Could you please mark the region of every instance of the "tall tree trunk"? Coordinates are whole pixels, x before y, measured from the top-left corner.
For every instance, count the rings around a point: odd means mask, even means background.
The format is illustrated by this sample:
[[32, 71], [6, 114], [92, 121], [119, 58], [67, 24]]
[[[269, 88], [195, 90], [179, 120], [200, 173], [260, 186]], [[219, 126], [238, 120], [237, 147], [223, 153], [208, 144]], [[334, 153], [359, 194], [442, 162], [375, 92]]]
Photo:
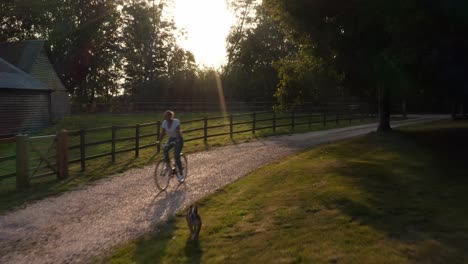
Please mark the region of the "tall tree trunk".
[[403, 100], [402, 105], [402, 115], [404, 119], [407, 119], [407, 113], [406, 102], [407, 101]]
[[465, 102], [463, 101], [460, 105], [460, 109], [461, 107], [460, 112], [461, 118], [464, 119], [465, 117]]
[[455, 120], [457, 116], [457, 102], [455, 101], [453, 101], [452, 106], [452, 119]]
[[390, 121], [390, 93], [388, 88], [381, 84], [378, 88], [378, 100], [379, 116], [379, 120], [378, 131], [381, 132], [389, 131], [391, 130]]

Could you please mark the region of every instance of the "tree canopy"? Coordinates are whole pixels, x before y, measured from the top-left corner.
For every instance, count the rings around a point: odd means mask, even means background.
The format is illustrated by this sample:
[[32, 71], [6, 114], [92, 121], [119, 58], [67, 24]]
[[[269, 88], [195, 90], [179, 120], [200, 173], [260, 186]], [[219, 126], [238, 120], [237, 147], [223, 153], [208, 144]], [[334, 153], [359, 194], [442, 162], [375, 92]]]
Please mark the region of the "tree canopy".
[[179, 47], [175, 39], [176, 29], [172, 19], [163, 17], [163, 11], [168, 1], [159, 1], [158, 5], [153, 5], [144, 0], [125, 1], [119, 0], [84, 0], [80, 1], [64, 0], [8, 0], [0, 2], [0, 12], [3, 18], [0, 22], [0, 42], [30, 39], [48, 39], [47, 45], [53, 64], [70, 93], [74, 101], [81, 102], [109, 101], [115, 96], [127, 95], [134, 100], [139, 100], [150, 94], [158, 96], [152, 99], [167, 97], [176, 92], [183, 94], [182, 90], [191, 90], [190, 84], [196, 72], [195, 60], [193, 54]]
[[268, 101], [277, 100], [279, 108], [285, 109], [297, 107], [307, 101], [319, 104], [352, 95], [367, 101], [379, 101], [380, 129], [389, 129], [391, 100], [408, 101], [415, 105], [447, 102], [447, 98], [457, 99], [468, 92], [465, 73], [468, 69], [468, 42], [464, 39], [468, 28], [468, 2], [461, 0], [434, 1], [420, 0], [352, 0], [348, 1], [328, 0], [262, 0], [233, 0], [229, 2], [238, 19], [226, 41], [227, 63], [221, 69], [201, 68], [195, 60], [194, 55], [177, 44], [175, 22], [163, 13], [170, 1], [125, 0], [5, 0], [0, 3], [0, 42], [42, 38], [48, 40], [48, 50], [58, 73], [75, 101], [79, 103], [108, 102], [117, 98], [132, 101], [155, 101], [169, 99], [188, 102], [218, 100], [219, 82], [228, 101]]
[[[284, 27], [293, 32], [291, 36], [297, 41], [310, 45], [310, 55], [332, 67], [342, 77], [342, 84], [358, 93], [379, 94], [380, 112], [380, 130], [389, 130], [390, 99], [393, 94], [402, 94], [405, 90], [420, 89], [425, 86], [438, 86], [442, 89], [446, 89], [440, 81], [441, 68], [454, 66], [446, 62], [455, 59], [466, 68], [467, 62], [466, 52], [467, 42], [459, 38], [467, 32], [467, 2], [458, 0], [442, 1], [407, 0], [388, 1], [382, 0], [354, 0], [350, 1], [326, 0], [307, 1], [265, 0], [264, 2], [271, 15]], [[291, 86], [286, 88], [285, 95], [298, 88]]]

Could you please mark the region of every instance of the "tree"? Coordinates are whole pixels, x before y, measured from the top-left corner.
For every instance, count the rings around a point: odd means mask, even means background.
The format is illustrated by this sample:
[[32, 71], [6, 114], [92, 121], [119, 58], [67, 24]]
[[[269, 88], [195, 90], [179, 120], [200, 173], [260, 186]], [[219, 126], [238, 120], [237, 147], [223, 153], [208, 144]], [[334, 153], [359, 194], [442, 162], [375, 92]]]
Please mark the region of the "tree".
[[[227, 45], [229, 53], [229, 62], [223, 69], [223, 80], [226, 96], [231, 99], [246, 100], [264, 100], [268, 101], [272, 100], [278, 83], [278, 75], [277, 62], [284, 58], [293, 54], [297, 51], [297, 45], [288, 39], [287, 39], [276, 23], [270, 19], [263, 9], [262, 5], [255, 5], [255, 12], [256, 16], [252, 18], [239, 20], [239, 25], [234, 26], [227, 40]], [[246, 11], [243, 8], [240, 17], [244, 18]], [[242, 7], [247, 5], [241, 1], [242, 4], [237, 3]]]
[[76, 101], [93, 103], [100, 97], [108, 100], [117, 93], [118, 88], [117, 84], [121, 76], [118, 28], [120, 24], [120, 16], [117, 10], [118, 1], [104, 0], [91, 1], [91, 0], [74, 2], [76, 1], [67, 0], [62, 2], [61, 8], [55, 18], [55, 23], [48, 38], [51, 51], [56, 63], [56, 68]]
[[124, 92], [135, 100], [143, 98], [150, 93], [153, 99], [174, 95], [177, 89], [189, 89], [180, 87], [183, 78], [193, 79], [195, 75], [194, 56], [178, 47], [174, 34], [175, 26], [171, 19], [162, 19], [166, 1], [160, 1], [155, 5], [151, 5], [145, 0], [134, 0], [130, 1], [116, 0], [8, 0], [0, 4], [0, 14], [5, 14], [0, 21], [0, 39], [4, 41], [12, 41], [41, 38], [46, 39], [51, 58], [59, 75], [68, 89], [74, 101], [80, 103], [109, 102], [111, 98]]
[[[353, 89], [363, 90], [378, 94], [379, 102], [379, 130], [385, 131], [390, 129], [389, 119], [390, 115], [390, 99], [393, 93], [397, 93], [402, 83], [406, 83], [412, 86], [416, 83], [420, 83], [421, 69], [434, 51], [439, 50], [441, 38], [446, 37], [452, 39], [467, 27], [460, 25], [459, 20], [466, 20], [466, 16], [450, 17], [446, 16], [441, 20], [439, 11], [444, 9], [445, 2], [414, 0], [399, 0], [395, 1], [375, 0], [333, 1], [327, 0], [305, 1], [265, 0], [266, 5], [271, 15], [293, 32], [296, 40], [312, 44], [311, 54], [332, 65], [336, 70], [344, 75], [343, 84]], [[445, 20], [444, 26], [458, 29], [451, 33], [446, 34], [439, 23]], [[457, 0], [451, 0], [449, 6], [455, 5], [466, 11], [466, 5]]]
[[165, 39], [157, 35], [160, 31], [156, 28], [160, 26], [169, 26], [161, 21], [161, 17], [163, 5], [153, 6], [148, 5], [146, 1], [130, 1], [125, 4], [122, 10], [123, 23], [122, 36], [123, 55], [124, 59], [123, 62], [126, 82], [124, 88], [125, 93], [135, 97], [140, 93], [144, 86], [151, 82], [154, 82], [157, 77], [164, 72], [165, 65], [163, 60], [166, 56], [167, 50], [163, 48]]
[[194, 55], [190, 52], [178, 47], [176, 47], [169, 53], [168, 64], [168, 74], [167, 76], [170, 88], [170, 98], [178, 98], [178, 100], [186, 102], [191, 102], [195, 95], [193, 89], [196, 84], [197, 72], [197, 68]]
[[[29, 39], [33, 38], [37, 35], [46, 35], [48, 31], [48, 27], [49, 21], [57, 9], [60, 5], [60, 0], [5, 0], [0, 2], [0, 42]], [[46, 10], [50, 10], [50, 12], [45, 12]]]
[[252, 28], [255, 24], [255, 18], [256, 16], [255, 11], [259, 4], [257, 0], [231, 0], [227, 1], [230, 7], [233, 11], [236, 16], [238, 22], [232, 27], [228, 39], [226, 48], [227, 52], [227, 65], [226, 69], [230, 69], [230, 65], [241, 42], [245, 39], [247, 31]]
[[156, 5], [150, 5], [145, 1], [132, 1], [125, 4], [122, 10], [123, 21], [122, 37], [125, 79], [124, 89], [125, 93], [133, 98], [133, 101], [163, 100], [177, 98], [178, 100], [189, 99], [192, 92], [191, 86], [194, 82], [196, 67], [194, 56], [189, 52], [184, 50], [178, 46], [175, 36], [175, 23], [170, 19], [163, 18], [163, 12], [166, 5], [166, 1], [161, 1]]
[[117, 82], [120, 78], [118, 30], [120, 23], [120, 17], [117, 8], [121, 1], [103, 0], [84, 0], [80, 1], [64, 0], [9, 0], [0, 2], [0, 12], [3, 16], [0, 22], [0, 41], [13, 41], [29, 39], [48, 39], [47, 48], [50, 52], [50, 56], [59, 75], [75, 100], [81, 102], [92, 102], [98, 97], [108, 98], [117, 93], [118, 87]]
[[319, 58], [311, 55], [310, 46], [304, 45], [295, 53], [281, 59], [277, 64], [279, 79], [275, 96], [279, 104], [276, 108], [283, 109], [300, 107], [306, 102], [312, 102], [316, 105], [322, 104], [330, 100], [334, 100], [343, 96], [343, 92], [340, 88], [340, 82], [343, 77], [336, 73], [333, 68]]

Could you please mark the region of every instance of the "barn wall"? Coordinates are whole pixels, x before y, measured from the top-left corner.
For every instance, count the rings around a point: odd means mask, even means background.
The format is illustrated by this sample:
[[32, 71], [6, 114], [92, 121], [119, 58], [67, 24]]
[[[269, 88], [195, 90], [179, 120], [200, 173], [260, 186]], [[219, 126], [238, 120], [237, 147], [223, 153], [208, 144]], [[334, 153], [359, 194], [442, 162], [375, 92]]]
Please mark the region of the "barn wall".
[[46, 91], [34, 91], [10, 89], [0, 89], [0, 135], [9, 134], [14, 134], [20, 132], [25, 132], [40, 129], [46, 127], [50, 124], [50, 93]]
[[66, 89], [57, 75], [55, 70], [48, 57], [45, 51], [43, 49], [32, 66], [31, 75], [48, 86], [49, 88], [53, 90], [51, 94], [51, 116], [52, 120], [59, 120], [66, 116], [70, 114], [70, 102], [68, 93]]

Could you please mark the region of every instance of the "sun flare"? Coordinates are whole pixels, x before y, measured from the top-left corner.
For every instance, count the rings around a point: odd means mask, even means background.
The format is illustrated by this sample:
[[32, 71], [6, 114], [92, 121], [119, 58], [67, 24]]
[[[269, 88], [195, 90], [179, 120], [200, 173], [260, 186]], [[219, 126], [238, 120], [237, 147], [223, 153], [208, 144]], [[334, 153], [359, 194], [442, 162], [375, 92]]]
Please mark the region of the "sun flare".
[[226, 38], [232, 25], [235, 21], [235, 17], [233, 13], [229, 11], [225, 0], [174, 0], [174, 5], [171, 11], [177, 27], [185, 32], [184, 36], [178, 38], [179, 44], [184, 48], [192, 52], [199, 64], [207, 66], [219, 67], [226, 62]]

